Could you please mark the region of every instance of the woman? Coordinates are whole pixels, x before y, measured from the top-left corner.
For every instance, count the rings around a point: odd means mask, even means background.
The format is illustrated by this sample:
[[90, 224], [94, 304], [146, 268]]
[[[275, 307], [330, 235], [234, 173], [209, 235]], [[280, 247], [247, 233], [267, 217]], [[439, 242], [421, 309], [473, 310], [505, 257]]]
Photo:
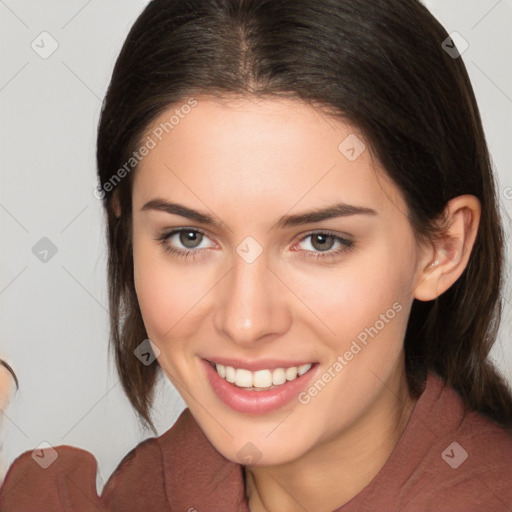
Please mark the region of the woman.
[[447, 33], [419, 2], [412, 0], [298, 0], [152, 0], [134, 24], [119, 55], [102, 111], [98, 132], [98, 197], [102, 197], [108, 226], [110, 298], [112, 341], [124, 389], [143, 422], [151, 426], [152, 391], [160, 373], [175, 385], [188, 406], [173, 427], [162, 436], [144, 441], [124, 458], [98, 497], [94, 484], [96, 465], [92, 454], [69, 447], [54, 447], [54, 461], [43, 469], [33, 461], [51, 453], [24, 453], [13, 463], [0, 494], [1, 510], [206, 510], [210, 511], [507, 510], [511, 509], [512, 395], [488, 357], [500, 320], [503, 241], [492, 172], [478, 109], [465, 67]]

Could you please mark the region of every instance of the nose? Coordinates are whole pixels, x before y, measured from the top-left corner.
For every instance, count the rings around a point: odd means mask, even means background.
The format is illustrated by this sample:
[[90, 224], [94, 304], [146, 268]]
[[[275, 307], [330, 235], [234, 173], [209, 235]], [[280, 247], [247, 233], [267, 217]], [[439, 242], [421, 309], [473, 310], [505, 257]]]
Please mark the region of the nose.
[[291, 314], [287, 300], [286, 288], [270, 268], [264, 251], [255, 261], [248, 263], [235, 252], [233, 260], [233, 266], [228, 274], [222, 281], [220, 285], [214, 320], [215, 327], [220, 334], [228, 338], [235, 344], [246, 347], [259, 346], [262, 340], [270, 340], [283, 335], [290, 326]]

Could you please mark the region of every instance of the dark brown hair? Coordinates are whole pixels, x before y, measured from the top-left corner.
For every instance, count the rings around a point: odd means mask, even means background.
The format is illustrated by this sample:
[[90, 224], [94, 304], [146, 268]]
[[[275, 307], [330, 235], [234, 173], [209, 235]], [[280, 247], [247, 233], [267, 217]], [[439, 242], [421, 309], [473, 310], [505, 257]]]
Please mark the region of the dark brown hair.
[[[121, 179], [118, 170], [129, 161], [153, 120], [167, 109], [195, 95], [221, 98], [239, 96], [294, 98], [319, 107], [358, 128], [407, 203], [409, 219], [418, 237], [432, 237], [439, 233], [438, 222], [449, 199], [469, 193], [481, 200], [482, 212], [476, 241], [465, 272], [446, 292], [430, 303], [414, 300], [405, 338], [406, 368], [411, 395], [418, 396], [428, 370], [439, 374], [459, 393], [466, 404], [504, 426], [512, 427], [512, 398], [510, 389], [487, 357], [497, 335], [502, 306], [503, 238], [492, 169], [477, 103], [462, 57], [448, 54], [441, 45], [450, 35], [418, 0], [153, 0], [147, 5], [131, 29], [118, 57], [102, 109], [97, 141], [98, 189], [106, 211], [109, 255], [109, 294], [111, 318], [111, 341], [124, 390], [143, 423], [152, 426], [150, 412], [159, 364], [143, 365], [134, 355], [135, 348], [147, 337], [134, 289], [131, 231], [131, 185], [136, 166]], [[118, 218], [112, 207], [114, 196], [122, 210]]]

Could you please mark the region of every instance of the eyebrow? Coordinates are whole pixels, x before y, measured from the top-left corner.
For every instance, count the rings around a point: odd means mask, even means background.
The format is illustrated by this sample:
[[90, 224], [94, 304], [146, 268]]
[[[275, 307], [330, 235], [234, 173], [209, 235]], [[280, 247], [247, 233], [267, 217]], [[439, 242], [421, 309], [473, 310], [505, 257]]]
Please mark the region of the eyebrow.
[[[272, 229], [283, 229], [289, 227], [318, 222], [334, 218], [351, 216], [356, 215], [378, 215], [376, 210], [366, 207], [351, 205], [343, 202], [339, 202], [324, 208], [319, 208], [308, 210], [298, 214], [286, 215], [281, 217]], [[171, 202], [160, 198], [156, 198], [147, 202], [140, 210], [145, 211], [153, 210], [181, 216], [212, 227], [220, 227], [220, 223], [215, 220], [211, 215], [205, 212], [198, 211], [175, 202]]]

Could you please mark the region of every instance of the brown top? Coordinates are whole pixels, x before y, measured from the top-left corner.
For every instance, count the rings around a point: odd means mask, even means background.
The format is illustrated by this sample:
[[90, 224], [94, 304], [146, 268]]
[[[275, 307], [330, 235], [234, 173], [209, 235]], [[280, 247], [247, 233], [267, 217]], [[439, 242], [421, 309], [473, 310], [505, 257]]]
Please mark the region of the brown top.
[[[0, 492], [0, 511], [5, 512], [99, 512], [249, 512], [244, 486], [243, 467], [226, 459], [216, 451], [201, 431], [187, 408], [171, 428], [159, 437], [145, 440], [125, 456], [104, 487], [102, 494], [98, 497], [95, 484], [97, 465], [95, 458], [87, 451], [67, 446], [22, 453], [11, 465]], [[370, 511], [435, 512], [473, 511], [512, 512], [512, 435], [479, 414], [466, 411], [458, 394], [434, 374], [429, 374], [425, 388], [396, 447], [380, 471], [366, 488], [334, 512], [366, 512]]]

